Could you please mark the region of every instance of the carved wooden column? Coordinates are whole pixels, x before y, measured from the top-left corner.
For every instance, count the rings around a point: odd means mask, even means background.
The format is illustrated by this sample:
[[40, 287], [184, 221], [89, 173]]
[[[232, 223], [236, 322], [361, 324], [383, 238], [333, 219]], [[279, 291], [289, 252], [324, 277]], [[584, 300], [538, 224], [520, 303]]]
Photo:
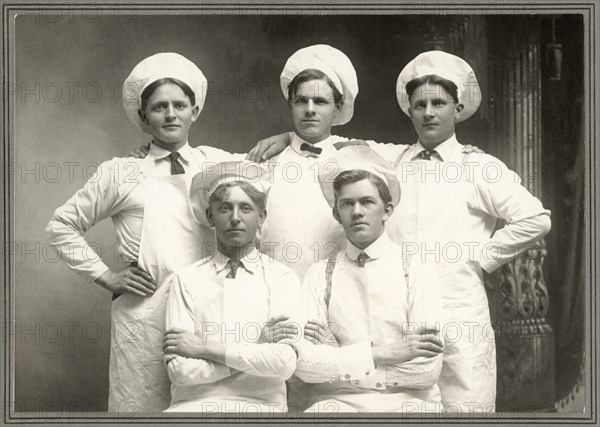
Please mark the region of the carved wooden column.
[[[554, 333], [545, 318], [549, 302], [543, 272], [543, 264], [546, 253], [545, 244], [542, 240], [517, 257], [514, 261], [502, 267], [499, 280], [486, 280], [490, 302], [490, 307], [496, 338], [498, 372], [497, 395], [497, 411], [511, 411], [551, 410], [554, 406]], [[541, 67], [540, 20], [535, 17], [513, 17], [509, 23], [506, 18], [492, 22], [489, 29], [489, 102], [492, 129], [490, 150], [517, 172], [528, 190], [539, 198], [542, 194], [541, 163]]]

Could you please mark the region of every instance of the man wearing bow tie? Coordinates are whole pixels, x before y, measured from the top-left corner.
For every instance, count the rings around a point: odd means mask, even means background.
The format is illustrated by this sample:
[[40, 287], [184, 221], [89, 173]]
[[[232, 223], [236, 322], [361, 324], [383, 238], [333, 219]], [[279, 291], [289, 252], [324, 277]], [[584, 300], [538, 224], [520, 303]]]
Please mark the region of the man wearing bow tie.
[[298, 50], [286, 62], [280, 78], [282, 92], [288, 103], [294, 128], [290, 135], [291, 143], [279, 154], [268, 161], [267, 165], [273, 175], [273, 183], [270, 190], [267, 208], [269, 215], [262, 232], [261, 239], [262, 250], [292, 269], [302, 278], [310, 265], [339, 251], [345, 242], [344, 229], [331, 217], [331, 210], [325, 201], [319, 196], [318, 171], [336, 151], [335, 143], [348, 140], [331, 134], [331, 127], [349, 122], [353, 114], [353, 105], [358, 89], [356, 73], [351, 62], [344, 53], [328, 45], [315, 45]]

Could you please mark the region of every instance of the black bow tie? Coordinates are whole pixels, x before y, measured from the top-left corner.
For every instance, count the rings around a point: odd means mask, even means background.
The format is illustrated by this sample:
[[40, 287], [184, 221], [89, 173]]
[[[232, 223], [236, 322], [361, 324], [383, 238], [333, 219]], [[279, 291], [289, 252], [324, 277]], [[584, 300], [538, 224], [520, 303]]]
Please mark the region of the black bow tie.
[[311, 144], [306, 143], [302, 143], [300, 147], [301, 150], [303, 151], [307, 151], [318, 155], [321, 154], [323, 148], [315, 147]]

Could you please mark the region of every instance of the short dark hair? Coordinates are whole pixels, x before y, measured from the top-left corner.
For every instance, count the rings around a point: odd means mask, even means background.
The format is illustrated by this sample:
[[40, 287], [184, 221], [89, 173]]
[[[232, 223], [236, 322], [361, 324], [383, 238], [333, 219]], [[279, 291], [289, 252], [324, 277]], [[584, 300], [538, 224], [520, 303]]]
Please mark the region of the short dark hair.
[[393, 201], [387, 184], [378, 176], [366, 170], [355, 169], [341, 172], [334, 180], [333, 185], [335, 198], [334, 205], [337, 209], [338, 196], [343, 186], [361, 181], [366, 179], [370, 181], [375, 185], [384, 204], [385, 205]]
[[266, 208], [266, 193], [258, 190], [252, 185], [244, 181], [231, 181], [219, 185], [213, 192], [209, 198], [209, 206], [216, 202], [221, 202], [229, 191], [229, 189], [236, 186], [243, 190], [261, 211]]
[[174, 78], [167, 77], [157, 80], [153, 82], [144, 89], [141, 95], [141, 109], [145, 110], [146, 105], [149, 98], [156, 89], [160, 86], [164, 84], [171, 83], [176, 85], [180, 87], [184, 93], [190, 100], [193, 107], [196, 103], [196, 98], [194, 93], [190, 86], [184, 82]]
[[458, 88], [456, 84], [451, 81], [434, 74], [430, 74], [414, 79], [410, 81], [406, 84], [406, 92], [408, 96], [410, 103], [410, 99], [417, 88], [424, 84], [428, 83], [434, 85], [439, 85], [451, 96], [454, 103], [458, 104]]
[[294, 77], [294, 78], [290, 83], [288, 87], [288, 101], [291, 101], [296, 94], [297, 89], [300, 84], [308, 81], [324, 79], [331, 88], [333, 93], [334, 101], [335, 105], [341, 103], [343, 99], [343, 95], [330, 78], [326, 74], [319, 70], [315, 69], [305, 69]]

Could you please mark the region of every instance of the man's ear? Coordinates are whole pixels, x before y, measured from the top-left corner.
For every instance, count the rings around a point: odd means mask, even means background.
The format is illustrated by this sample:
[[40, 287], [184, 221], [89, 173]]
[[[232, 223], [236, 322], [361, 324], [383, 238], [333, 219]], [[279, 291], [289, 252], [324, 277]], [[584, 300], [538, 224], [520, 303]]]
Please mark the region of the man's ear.
[[260, 212], [259, 216], [258, 225], [259, 230], [262, 227], [267, 217], [267, 210], [265, 209], [264, 209]]
[[138, 114], [140, 118], [144, 123], [148, 124], [148, 122], [146, 114], [142, 109], [138, 109]]
[[384, 222], [388, 220], [390, 218], [394, 211], [394, 207], [393, 203], [389, 202], [385, 205], [385, 212], [383, 216], [383, 220]]
[[199, 116], [200, 110], [198, 105], [195, 105], [192, 110], [193, 114], [191, 120], [192, 123], [196, 121]]
[[208, 207], [205, 212], [206, 214], [207, 220], [210, 226], [213, 227], [214, 227], [213, 214], [211, 207]]
[[336, 221], [341, 224], [341, 218], [339, 214], [338, 210], [336, 206], [335, 205], [332, 209], [333, 216]]
[[464, 109], [464, 105], [460, 103], [458, 104], [456, 104], [454, 117], [455, 115], [455, 120], [458, 120], [460, 117]]
[[342, 109], [344, 104], [344, 100], [342, 99], [341, 101], [335, 104], [336, 108], [336, 112], [335, 110], [334, 115], [336, 115], [341, 112]]

